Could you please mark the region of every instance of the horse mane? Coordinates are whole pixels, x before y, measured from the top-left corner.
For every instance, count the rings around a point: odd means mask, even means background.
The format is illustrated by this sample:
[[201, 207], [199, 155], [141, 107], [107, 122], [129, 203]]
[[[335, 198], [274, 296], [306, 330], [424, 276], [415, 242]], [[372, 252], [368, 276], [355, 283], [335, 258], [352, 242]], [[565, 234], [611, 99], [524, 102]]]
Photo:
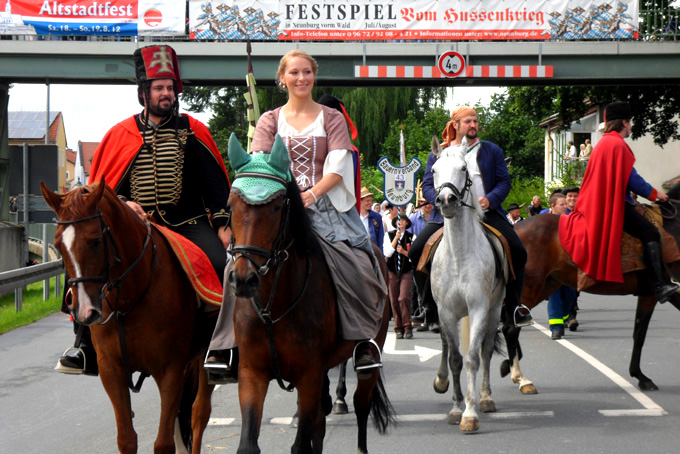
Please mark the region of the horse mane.
[[671, 198], [676, 200], [680, 200], [680, 181], [674, 185], [668, 192], [667, 195]]
[[[70, 218], [75, 219], [82, 218], [91, 214], [85, 212], [85, 197], [93, 192], [97, 183], [90, 185], [76, 188], [65, 194], [61, 206], [64, 213], [68, 213]], [[106, 205], [112, 208], [112, 213], [101, 212], [106, 217], [110, 217], [110, 221], [120, 221], [127, 215], [131, 219], [138, 221], [143, 225], [143, 221], [130, 210], [124, 208], [124, 203], [119, 199], [114, 190], [107, 185], [102, 196], [102, 201], [100, 204], [100, 212], [102, 205]], [[110, 225], [115, 225], [115, 222]]]
[[321, 254], [320, 246], [313, 230], [311, 219], [306, 210], [302, 201], [299, 188], [295, 180], [293, 179], [287, 185], [287, 196], [290, 201], [289, 226], [295, 240], [294, 247], [298, 255], [313, 254]]

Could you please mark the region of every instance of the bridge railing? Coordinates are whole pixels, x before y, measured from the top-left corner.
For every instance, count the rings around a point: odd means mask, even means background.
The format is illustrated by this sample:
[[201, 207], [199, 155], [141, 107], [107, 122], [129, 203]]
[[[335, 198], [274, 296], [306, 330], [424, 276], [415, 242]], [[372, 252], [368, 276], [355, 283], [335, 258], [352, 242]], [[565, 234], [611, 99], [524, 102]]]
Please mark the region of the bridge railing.
[[[0, 273], [0, 295], [12, 290], [15, 290], [15, 311], [20, 312], [23, 300], [22, 293], [23, 288], [28, 285], [36, 282], [48, 280], [53, 276], [57, 276], [55, 287], [55, 296], [59, 297], [61, 293], [60, 284], [60, 277], [64, 272], [64, 268], [62, 259], [57, 260], [30, 266]], [[43, 297], [45, 300], [49, 290], [48, 287], [47, 292], [43, 292]]]

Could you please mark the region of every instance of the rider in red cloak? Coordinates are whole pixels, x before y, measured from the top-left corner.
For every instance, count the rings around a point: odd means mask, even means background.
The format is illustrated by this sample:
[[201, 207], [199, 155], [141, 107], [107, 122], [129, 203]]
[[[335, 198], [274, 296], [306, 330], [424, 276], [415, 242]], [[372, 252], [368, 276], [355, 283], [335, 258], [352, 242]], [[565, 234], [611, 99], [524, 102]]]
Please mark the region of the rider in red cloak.
[[640, 176], [633, 167], [635, 160], [634, 154], [624, 140], [630, 134], [632, 113], [628, 103], [616, 102], [605, 106], [605, 133], [594, 149], [585, 174], [575, 210], [568, 216], [561, 216], [559, 227], [560, 241], [577, 266], [591, 278], [600, 281], [623, 282], [620, 247], [622, 235], [624, 231], [640, 239], [643, 244], [646, 264], [652, 272], [657, 300], [664, 303], [679, 287], [672, 283], [665, 274], [661, 257], [660, 234], [654, 226], [635, 210], [631, 192], [652, 200], [666, 201], [668, 197], [663, 191], [655, 189]]

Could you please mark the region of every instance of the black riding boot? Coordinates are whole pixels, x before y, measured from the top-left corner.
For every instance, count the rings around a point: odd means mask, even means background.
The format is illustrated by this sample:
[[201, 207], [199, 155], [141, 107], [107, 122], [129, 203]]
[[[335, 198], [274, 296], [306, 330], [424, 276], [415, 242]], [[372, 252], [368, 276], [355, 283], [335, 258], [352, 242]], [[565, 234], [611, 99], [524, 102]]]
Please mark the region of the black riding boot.
[[229, 384], [238, 382], [238, 376], [239, 354], [238, 347], [228, 350], [219, 350], [209, 351], [206, 359], [204, 363], [204, 367], [207, 371], [210, 384]]
[[95, 376], [98, 375], [97, 354], [92, 344], [90, 328], [88, 326], [82, 325], [74, 321], [74, 331], [76, 334], [76, 341], [73, 347], [70, 348], [60, 357], [56, 368], [59, 372], [69, 374], [82, 374]]
[[644, 257], [647, 265], [651, 271], [654, 284], [654, 291], [655, 297], [659, 303], [664, 303], [669, 300], [672, 295], [679, 290], [678, 285], [672, 283], [664, 271], [664, 265], [662, 261], [661, 248], [660, 243], [656, 242], [650, 242], [644, 245]]

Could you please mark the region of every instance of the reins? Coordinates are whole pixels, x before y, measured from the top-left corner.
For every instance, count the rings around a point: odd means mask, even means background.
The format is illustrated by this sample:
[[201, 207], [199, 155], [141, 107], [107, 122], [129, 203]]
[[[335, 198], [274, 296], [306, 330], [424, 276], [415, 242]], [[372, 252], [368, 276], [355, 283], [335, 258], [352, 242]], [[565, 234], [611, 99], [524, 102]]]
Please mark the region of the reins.
[[456, 199], [455, 203], [459, 206], [463, 206], [475, 209], [475, 207], [466, 203], [464, 200], [467, 194], [471, 194], [470, 188], [472, 187], [472, 181], [466, 166], [463, 169], [465, 173], [465, 183], [462, 191], [459, 191], [457, 187], [450, 182], [446, 182], [436, 188], [437, 199], [442, 189], [447, 188], [453, 192]]
[[[68, 225], [99, 219], [104, 243], [105, 259], [104, 275], [69, 278], [67, 285], [72, 287], [82, 282], [101, 281], [105, 282], [100, 290], [100, 298], [105, 301], [110, 312], [107, 318], [97, 324], [104, 325], [114, 317], [118, 325], [119, 340], [121, 347], [121, 355], [123, 366], [128, 382], [128, 386], [132, 392], [138, 393], [141, 389], [143, 381], [151, 375], [142, 371], [135, 385], [133, 381], [128, 359], [123, 318], [134, 310], [147, 294], [153, 280], [154, 264], [156, 263], [157, 249], [151, 233], [151, 226], [147, 219], [145, 222], [147, 231], [141, 253], [125, 271], [117, 278], [111, 281], [111, 255], [108, 249], [113, 248], [113, 260], [120, 263], [122, 259], [120, 249], [103, 217], [102, 213], [98, 210], [97, 214], [69, 221], [56, 221], [57, 224]], [[149, 277], [146, 286], [141, 294], [127, 311], [121, 312], [118, 307], [121, 286], [124, 279], [139, 265], [146, 254], [149, 245], [152, 245], [152, 256]], [[113, 289], [117, 289], [115, 301], [112, 305], [108, 297]]]

